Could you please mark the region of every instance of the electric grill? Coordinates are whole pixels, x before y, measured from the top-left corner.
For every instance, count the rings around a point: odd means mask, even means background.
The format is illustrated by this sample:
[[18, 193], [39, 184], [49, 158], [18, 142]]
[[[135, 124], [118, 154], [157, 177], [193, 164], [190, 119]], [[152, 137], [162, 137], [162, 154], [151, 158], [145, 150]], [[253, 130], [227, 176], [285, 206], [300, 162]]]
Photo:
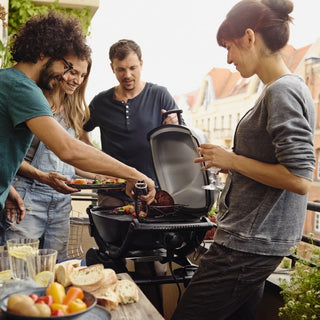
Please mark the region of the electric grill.
[[187, 256], [194, 251], [202, 242], [205, 235], [214, 225], [206, 216], [211, 205], [217, 196], [216, 191], [205, 190], [201, 187], [208, 184], [208, 178], [207, 171], [201, 171], [202, 164], [194, 163], [194, 159], [199, 156], [197, 149], [199, 145], [198, 141], [193, 134], [191, 129], [181, 125], [170, 125], [161, 126], [149, 132], [148, 138], [150, 142], [154, 166], [160, 189], [170, 193], [175, 203], [171, 206], [149, 206], [148, 216], [143, 219], [136, 218], [129, 214], [121, 215], [113, 213], [113, 207], [103, 207], [91, 206], [87, 208], [90, 224], [90, 233], [98, 245], [98, 249], [90, 249], [86, 256], [86, 264], [102, 263], [107, 267], [113, 267], [118, 272], [127, 272], [123, 262], [124, 258], [137, 257], [143, 259], [144, 257], [153, 258], [162, 262], [173, 261], [182, 266], [190, 265]]

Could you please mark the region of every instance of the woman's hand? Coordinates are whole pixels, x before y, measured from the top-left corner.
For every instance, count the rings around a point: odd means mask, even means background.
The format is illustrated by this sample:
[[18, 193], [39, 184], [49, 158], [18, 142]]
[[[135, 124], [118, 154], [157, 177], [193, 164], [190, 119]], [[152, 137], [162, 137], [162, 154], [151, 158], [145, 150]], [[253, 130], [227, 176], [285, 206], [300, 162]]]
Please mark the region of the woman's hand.
[[63, 194], [70, 194], [76, 192], [80, 191], [79, 190], [74, 188], [69, 187], [65, 182], [68, 181], [68, 178], [56, 172], [50, 172], [45, 174], [43, 178], [42, 177], [41, 182], [48, 185], [57, 191]]
[[240, 155], [234, 153], [216, 145], [206, 144], [202, 144], [198, 149], [201, 156], [193, 161], [197, 163], [204, 161], [206, 165], [200, 170], [206, 170], [213, 166], [221, 168], [220, 172], [225, 173], [229, 170], [233, 170], [258, 182], [274, 188], [283, 189], [300, 194], [306, 194], [310, 188], [311, 184], [311, 181], [296, 175], [289, 171], [284, 165], [277, 163], [276, 164], [266, 163]]
[[201, 156], [201, 157], [195, 159], [194, 161], [195, 163], [199, 163], [204, 162], [205, 166], [200, 170], [204, 171], [210, 168], [211, 167], [215, 167], [220, 168], [220, 172], [225, 173], [229, 172], [227, 171], [232, 168], [232, 161], [234, 154], [233, 152], [229, 151], [222, 147], [216, 145], [208, 144], [201, 144], [198, 150]]

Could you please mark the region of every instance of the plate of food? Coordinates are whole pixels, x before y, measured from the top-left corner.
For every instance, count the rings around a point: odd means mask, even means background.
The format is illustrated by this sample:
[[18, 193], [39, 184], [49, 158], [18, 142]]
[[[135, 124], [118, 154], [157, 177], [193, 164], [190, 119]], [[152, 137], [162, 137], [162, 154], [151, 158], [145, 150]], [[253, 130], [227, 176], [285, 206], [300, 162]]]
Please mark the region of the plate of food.
[[81, 179], [76, 179], [70, 180], [66, 182], [67, 185], [73, 188], [80, 189], [124, 189], [126, 184], [126, 180], [119, 178], [108, 178], [106, 179], [101, 180]]
[[59, 319], [57, 320], [81, 319], [87, 313], [93, 310], [98, 300], [91, 294], [87, 292], [83, 292], [83, 297], [74, 300], [67, 305], [54, 301], [52, 295], [47, 294], [46, 288], [28, 288], [8, 296], [1, 300], [0, 305], [1, 311], [6, 315], [6, 319], [18, 320], [22, 320]]

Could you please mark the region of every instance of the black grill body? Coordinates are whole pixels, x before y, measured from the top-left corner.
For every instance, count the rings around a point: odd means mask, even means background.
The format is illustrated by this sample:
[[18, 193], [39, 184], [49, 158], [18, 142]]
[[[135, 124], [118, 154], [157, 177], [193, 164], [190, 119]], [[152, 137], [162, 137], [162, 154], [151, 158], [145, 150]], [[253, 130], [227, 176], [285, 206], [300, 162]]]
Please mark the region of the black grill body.
[[213, 227], [213, 223], [206, 217], [210, 206], [216, 199], [217, 193], [202, 189], [203, 185], [208, 184], [208, 176], [206, 171], [201, 171], [202, 164], [194, 164], [194, 159], [199, 156], [198, 149], [199, 144], [191, 129], [180, 125], [164, 125], [151, 131], [148, 136], [150, 143], [155, 170], [161, 191], [165, 189], [173, 198], [176, 205], [172, 211], [163, 215], [148, 217], [143, 220], [139, 220], [129, 215], [119, 215], [112, 213], [112, 207], [96, 207], [90, 206], [87, 210], [90, 222], [90, 231], [96, 242], [101, 253], [112, 260], [119, 260], [129, 257], [136, 257], [153, 256], [162, 262], [174, 261], [181, 265], [189, 264], [186, 257], [200, 245], [207, 231]]

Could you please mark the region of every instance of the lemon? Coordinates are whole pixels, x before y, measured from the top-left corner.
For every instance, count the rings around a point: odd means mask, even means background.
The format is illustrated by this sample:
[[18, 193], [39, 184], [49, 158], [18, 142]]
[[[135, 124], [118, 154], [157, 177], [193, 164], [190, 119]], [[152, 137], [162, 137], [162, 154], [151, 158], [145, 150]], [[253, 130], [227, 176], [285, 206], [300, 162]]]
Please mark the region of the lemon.
[[24, 259], [26, 254], [35, 254], [37, 250], [38, 249], [31, 248], [33, 247], [26, 245], [22, 245], [24, 246], [13, 247], [8, 249], [10, 255], [16, 258], [23, 259]]
[[54, 273], [50, 271], [43, 271], [38, 273], [37, 273], [34, 278], [34, 280], [39, 286], [43, 287], [47, 287], [53, 282], [54, 278]]
[[9, 249], [9, 255], [10, 255], [16, 258], [20, 259], [24, 259], [25, 255], [25, 253], [22, 249], [18, 248], [12, 248], [14, 249]]
[[12, 279], [12, 271], [10, 270], [3, 270], [5, 271], [1, 271], [0, 274], [0, 281], [7, 281]]

